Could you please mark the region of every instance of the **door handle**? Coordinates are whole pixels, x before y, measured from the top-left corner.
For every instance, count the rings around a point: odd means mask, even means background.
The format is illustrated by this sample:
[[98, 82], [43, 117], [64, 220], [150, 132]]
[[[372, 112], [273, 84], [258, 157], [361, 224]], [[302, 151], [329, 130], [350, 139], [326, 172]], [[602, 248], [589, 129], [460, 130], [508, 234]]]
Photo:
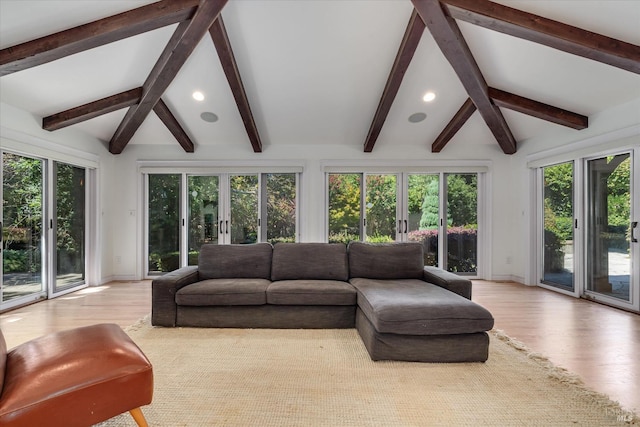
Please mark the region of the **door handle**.
[[406, 234], [408, 231], [408, 220], [404, 220], [404, 233]]
[[219, 223], [219, 233], [222, 234], [224, 233], [223, 226], [224, 221], [220, 220]]
[[635, 237], [634, 236], [634, 231], [637, 227], [639, 222], [635, 221], [631, 223], [631, 242], [637, 243], [638, 241], [639, 240]]
[[229, 234], [229, 222], [227, 219], [225, 222], [225, 234]]

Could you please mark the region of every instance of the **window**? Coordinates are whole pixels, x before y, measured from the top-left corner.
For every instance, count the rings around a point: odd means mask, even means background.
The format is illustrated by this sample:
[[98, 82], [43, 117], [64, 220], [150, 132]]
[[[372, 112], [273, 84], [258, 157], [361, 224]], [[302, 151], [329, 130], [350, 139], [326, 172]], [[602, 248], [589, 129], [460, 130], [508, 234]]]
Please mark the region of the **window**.
[[[478, 275], [478, 173], [451, 173], [419, 174], [403, 173], [327, 173], [328, 211], [328, 241], [347, 243], [352, 240], [372, 242], [412, 241], [421, 242], [424, 247], [425, 265], [441, 266], [447, 270], [463, 274]], [[441, 212], [446, 212], [446, 219], [442, 217]]]
[[297, 173], [224, 173], [207, 175], [180, 173], [158, 174], [150, 172], [147, 176], [147, 243], [148, 274], [153, 275], [175, 270], [183, 265], [197, 265], [200, 247], [204, 244], [245, 244], [264, 242], [296, 241], [297, 231]]

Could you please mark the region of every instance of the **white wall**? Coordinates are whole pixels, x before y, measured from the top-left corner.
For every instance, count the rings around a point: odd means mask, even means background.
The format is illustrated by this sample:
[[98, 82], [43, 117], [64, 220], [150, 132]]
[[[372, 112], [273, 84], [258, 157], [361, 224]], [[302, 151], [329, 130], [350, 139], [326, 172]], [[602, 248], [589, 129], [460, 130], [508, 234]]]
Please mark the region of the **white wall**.
[[[324, 227], [324, 166], [339, 164], [345, 166], [352, 164], [357, 167], [386, 165], [409, 167], [416, 171], [425, 170], [442, 163], [455, 164], [479, 160], [491, 163], [490, 176], [493, 184], [498, 188], [492, 192], [493, 230], [492, 240], [499, 242], [496, 247], [499, 258], [504, 260], [511, 250], [500, 242], [509, 241], [512, 234], [511, 206], [505, 186], [510, 182], [510, 156], [504, 155], [496, 143], [491, 141], [467, 143], [453, 141], [441, 154], [433, 154], [426, 145], [420, 148], [399, 145], [391, 147], [376, 147], [373, 153], [364, 153], [360, 146], [325, 145], [321, 146], [285, 145], [266, 146], [261, 154], [252, 153], [249, 143], [242, 146], [197, 146], [194, 154], [185, 153], [178, 145], [130, 145], [117, 157], [110, 175], [116, 193], [113, 219], [118, 225], [118, 233], [113, 234], [114, 257], [121, 259], [121, 264], [114, 267], [116, 278], [139, 278], [143, 273], [144, 260], [140, 257], [142, 245], [141, 229], [143, 224], [142, 209], [143, 194], [137, 169], [137, 161], [192, 161], [200, 164], [230, 161], [252, 165], [276, 165], [280, 163], [302, 166], [300, 211], [301, 225], [301, 241], [321, 241], [325, 240]], [[495, 262], [490, 266], [498, 275], [511, 275], [511, 265]], [[136, 210], [136, 217], [132, 218], [128, 213]]]
[[471, 135], [462, 129], [440, 154], [432, 154], [428, 146], [380, 145], [371, 153], [363, 153], [361, 146], [324, 145], [320, 146], [284, 145], [265, 146], [263, 153], [253, 153], [248, 142], [243, 145], [196, 146], [195, 153], [186, 153], [177, 145], [131, 145], [126, 147], [122, 154], [116, 156], [109, 154], [105, 143], [68, 128], [54, 132], [41, 130], [39, 119], [5, 104], [0, 104], [0, 134], [3, 146], [9, 141], [37, 154], [50, 141], [52, 150], [86, 153], [96, 158], [99, 164], [99, 183], [98, 197], [101, 214], [99, 241], [101, 265], [100, 272], [102, 281], [117, 279], [141, 279], [143, 272], [142, 246], [143, 238], [143, 197], [138, 161], [179, 161], [212, 162], [232, 160], [254, 164], [264, 162], [273, 165], [280, 161], [302, 165], [301, 226], [302, 241], [320, 241], [324, 239], [324, 182], [323, 165], [339, 162], [346, 164], [352, 162], [357, 166], [389, 163], [428, 168], [425, 164], [449, 163], [480, 160], [490, 162], [490, 209], [492, 216], [490, 224], [490, 253], [489, 278], [525, 281], [528, 267], [530, 233], [528, 158], [534, 153], [576, 143], [582, 140], [640, 123], [640, 100], [591, 116], [589, 128], [579, 132], [553, 125], [553, 130], [547, 135], [519, 143], [518, 152], [511, 156], [503, 154], [488, 132], [478, 135]]

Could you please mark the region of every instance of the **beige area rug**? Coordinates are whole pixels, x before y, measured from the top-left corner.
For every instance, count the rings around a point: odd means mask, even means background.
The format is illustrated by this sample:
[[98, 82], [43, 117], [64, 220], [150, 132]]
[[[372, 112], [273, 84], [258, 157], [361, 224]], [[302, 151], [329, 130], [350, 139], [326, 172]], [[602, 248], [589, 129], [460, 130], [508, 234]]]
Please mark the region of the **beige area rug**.
[[[371, 361], [355, 329], [337, 330], [204, 329], [190, 328], [154, 328], [146, 319], [126, 330], [148, 356], [154, 367], [155, 389], [153, 404], [142, 408], [151, 426], [493, 426], [607, 426], [638, 425], [638, 416], [625, 411], [605, 396], [586, 389], [577, 378], [550, 364], [546, 359], [529, 353], [522, 345], [495, 331], [491, 333], [490, 355], [487, 363], [439, 364]], [[136, 426], [127, 413], [99, 425], [106, 426]]]

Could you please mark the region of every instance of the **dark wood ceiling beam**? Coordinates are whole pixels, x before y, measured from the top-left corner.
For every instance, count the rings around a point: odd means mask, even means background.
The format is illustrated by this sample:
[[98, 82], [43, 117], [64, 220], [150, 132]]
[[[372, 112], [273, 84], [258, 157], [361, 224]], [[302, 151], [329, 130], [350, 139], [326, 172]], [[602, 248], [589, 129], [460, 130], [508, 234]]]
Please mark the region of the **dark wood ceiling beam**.
[[393, 65], [371, 125], [364, 143], [364, 151], [368, 153], [372, 151], [400, 87], [402, 81], [416, 50], [425, 28], [425, 24], [414, 9], [412, 13]]
[[203, 0], [192, 19], [187, 23], [181, 23], [177, 28], [158, 61], [154, 66], [143, 86], [143, 94], [141, 102], [129, 108], [125, 117], [116, 131], [109, 144], [109, 151], [114, 154], [121, 153], [170, 84], [195, 48], [219, 15], [227, 0]]
[[450, 15], [454, 18], [520, 38], [554, 48], [566, 52], [587, 58], [636, 73], [640, 73], [640, 46], [622, 41], [516, 9], [485, 0], [442, 0]]
[[43, 118], [42, 126], [44, 130], [53, 131], [91, 119], [120, 109], [132, 106], [140, 101], [142, 94], [142, 87], [140, 87], [101, 99], [48, 116]]
[[442, 52], [449, 62], [481, 115], [496, 139], [505, 154], [512, 154], [516, 152], [516, 142], [510, 129], [498, 107], [494, 105], [488, 94], [488, 86], [454, 19], [446, 14], [438, 0], [412, 0], [415, 8], [431, 33]]
[[497, 106], [510, 109], [525, 114], [544, 120], [568, 127], [578, 130], [584, 129], [588, 127], [588, 117], [580, 114], [569, 111], [533, 100], [493, 88], [489, 88], [489, 96]]
[[246, 93], [225, 27], [221, 15], [212, 25], [209, 29], [209, 33], [216, 49], [224, 71], [234, 97], [246, 131], [254, 152], [262, 152], [262, 144]]
[[187, 153], [194, 153], [194, 144], [189, 137], [163, 100], [161, 98], [154, 106], [153, 110], [160, 120], [161, 120]]
[[473, 114], [476, 110], [476, 106], [470, 98], [468, 98], [453, 118], [432, 144], [432, 152], [436, 153], [440, 152], [453, 137]]
[[20, 44], [0, 50], [0, 76], [23, 70], [50, 62], [77, 53], [149, 31], [190, 19], [194, 14], [199, 4], [199, 0], [164, 0], [53, 34]]

